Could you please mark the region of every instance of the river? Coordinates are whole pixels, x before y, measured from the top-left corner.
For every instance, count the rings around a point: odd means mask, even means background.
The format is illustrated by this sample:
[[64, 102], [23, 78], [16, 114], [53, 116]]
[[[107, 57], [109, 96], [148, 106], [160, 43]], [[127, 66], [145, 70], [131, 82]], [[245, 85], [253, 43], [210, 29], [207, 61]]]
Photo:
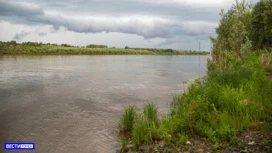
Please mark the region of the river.
[[[118, 131], [118, 121], [125, 107], [131, 105], [142, 106], [148, 101], [155, 103], [158, 107], [161, 114], [166, 114], [174, 94], [181, 93], [184, 89], [182, 82], [184, 80], [192, 80], [206, 74], [206, 70], [207, 56], [180, 56], [124, 55], [111, 55], [97, 56], [81, 55], [65, 56], [55, 55], [53, 56], [0, 56], [0, 143], [2, 147], [5, 142], [33, 142], [37, 145], [34, 152], [41, 153], [98, 153], [115, 152], [118, 147], [117, 141]], [[5, 152], [1, 146], [0, 152]]]

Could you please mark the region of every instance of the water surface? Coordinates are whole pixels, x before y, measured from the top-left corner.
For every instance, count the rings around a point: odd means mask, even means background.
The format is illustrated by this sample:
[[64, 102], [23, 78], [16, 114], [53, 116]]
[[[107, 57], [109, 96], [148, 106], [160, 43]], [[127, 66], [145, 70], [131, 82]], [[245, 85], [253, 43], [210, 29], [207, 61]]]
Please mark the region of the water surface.
[[[87, 56], [0, 56], [0, 142], [2, 146], [6, 142], [35, 142], [36, 146], [35, 152], [44, 153], [96, 153], [114, 152], [118, 146], [116, 143], [118, 132], [118, 120], [125, 107], [129, 105], [136, 105], [140, 107], [147, 101], [155, 102], [159, 108], [161, 113], [166, 113], [170, 105], [173, 94], [181, 93], [184, 88], [182, 84], [183, 80], [192, 80], [206, 73], [206, 60], [207, 56], [148, 56], [126, 55]], [[6, 151], [0, 150], [1, 153]]]

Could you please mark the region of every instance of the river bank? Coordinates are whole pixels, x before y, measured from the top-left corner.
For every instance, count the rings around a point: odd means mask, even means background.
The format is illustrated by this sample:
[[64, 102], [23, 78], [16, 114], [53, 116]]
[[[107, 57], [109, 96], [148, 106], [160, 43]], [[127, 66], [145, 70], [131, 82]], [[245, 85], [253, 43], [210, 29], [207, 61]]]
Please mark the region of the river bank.
[[[159, 152], [268, 152], [272, 152], [271, 128], [272, 122], [272, 81], [270, 78], [272, 70], [272, 59], [271, 38], [272, 34], [270, 30], [271, 24], [269, 17], [272, 11], [272, 1], [260, 1], [253, 5], [245, 2], [237, 1], [229, 10], [220, 12], [221, 19], [219, 25], [216, 29], [217, 36], [214, 38], [210, 37], [212, 45], [211, 52], [212, 60], [209, 60], [207, 65], [208, 71], [207, 75], [196, 80], [181, 94], [174, 97], [172, 103], [172, 107], [167, 115], [160, 120], [158, 118], [159, 113], [156, 105], [149, 103], [139, 110], [132, 106], [126, 109], [119, 121], [119, 129], [120, 133], [119, 137], [121, 152], [128, 152], [132, 151], [139, 152], [158, 152], [157, 148], [162, 148]], [[152, 150], [143, 149], [145, 146], [152, 146]], [[261, 26], [268, 30], [260, 31]]]
[[[213, 144], [210, 142], [198, 136], [196, 136], [189, 138], [183, 148], [169, 148], [165, 145], [165, 141], [156, 141], [152, 144], [148, 145], [148, 144], [141, 146], [137, 152], [143, 153], [158, 152], [163, 152], [184, 153], [208, 153], [206, 152], [215, 153], [219, 152], [222, 153], [231, 153], [229, 152], [236, 153], [258, 152], [261, 152], [266, 153], [271, 152], [272, 129], [263, 131], [265, 130], [260, 128], [253, 128], [246, 131], [241, 135], [237, 138], [238, 142], [238, 144], [228, 147], [218, 148], [214, 148]], [[129, 152], [133, 152], [133, 146], [129, 146], [132, 148], [127, 148]], [[118, 150], [117, 153], [120, 153], [125, 151]]]
[[85, 47], [73, 46], [65, 44], [60, 45], [56, 44], [47, 44], [32, 42], [28, 42], [18, 43], [15, 41], [10, 41], [8, 42], [0, 42], [0, 55], [209, 55], [209, 52], [203, 51], [181, 51], [170, 49], [145, 48], [128, 48], [130, 47], [122, 48], [108, 48], [107, 46], [103, 45], [94, 45], [90, 47], [90, 44]]
[[198, 79], [188, 87], [184, 93], [174, 97], [170, 114], [163, 117], [162, 120], [158, 120], [158, 116], [159, 112], [154, 104], [146, 104], [140, 111], [134, 107], [128, 107], [119, 122], [120, 136], [119, 141], [122, 148], [119, 152], [128, 152], [132, 151], [143, 152], [227, 152], [243, 151], [270, 152], [272, 151], [271, 131], [272, 115], [271, 111], [272, 107], [272, 81], [266, 78], [267, 72], [260, 64], [258, 55], [254, 53], [248, 57], [249, 60], [247, 65], [243, 65], [218, 71], [211, 71], [204, 77]]

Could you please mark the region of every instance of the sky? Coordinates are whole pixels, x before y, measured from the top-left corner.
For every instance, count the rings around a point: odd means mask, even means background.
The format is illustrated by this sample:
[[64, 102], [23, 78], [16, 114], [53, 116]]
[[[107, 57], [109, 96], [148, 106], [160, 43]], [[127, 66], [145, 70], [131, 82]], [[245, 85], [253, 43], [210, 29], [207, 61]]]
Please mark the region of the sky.
[[65, 43], [77, 46], [85, 46], [89, 44], [103, 44], [109, 47], [115, 47], [124, 48], [125, 46], [141, 48], [171, 48], [181, 50], [199, 50], [199, 41], [201, 45], [201, 50], [210, 50], [211, 44], [209, 40], [209, 36], [216, 37], [215, 28], [218, 26], [220, 19], [219, 13], [221, 9], [229, 9], [235, 1], [233, 0], [0, 0], [0, 41], [6, 41], [15, 40], [19, 42], [31, 41], [35, 42], [52, 43]]

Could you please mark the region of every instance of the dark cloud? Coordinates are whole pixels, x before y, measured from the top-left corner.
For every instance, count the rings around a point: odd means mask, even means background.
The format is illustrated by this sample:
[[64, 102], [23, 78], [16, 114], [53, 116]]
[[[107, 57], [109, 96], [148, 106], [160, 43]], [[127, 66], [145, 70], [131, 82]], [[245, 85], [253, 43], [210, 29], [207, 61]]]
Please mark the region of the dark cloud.
[[9, 2], [4, 1], [0, 1], [0, 15], [3, 16], [16, 16], [18, 17], [31, 16], [29, 17], [33, 16], [42, 15], [44, 13], [41, 8], [38, 7], [34, 5], [29, 5], [21, 3], [16, 3], [16, 4]]
[[[216, 36], [215, 29], [221, 17], [218, 14], [221, 8], [228, 9], [234, 1], [232, 0], [207, 0], [205, 1], [197, 0], [136, 0], [53, 0], [0, 0], [0, 23], [2, 21], [14, 24], [27, 26], [29, 32], [32, 26], [35, 33], [41, 37], [50, 34], [57, 34], [68, 31], [73, 34], [78, 35], [83, 33], [90, 34], [96, 34], [102, 36], [103, 32], [113, 34], [118, 33], [125, 34], [129, 34], [141, 36], [149, 40], [155, 38], [160, 38], [152, 42], [155, 46], [156, 42], [158, 46], [168, 46], [203, 41], [209, 43], [209, 36]], [[15, 34], [14, 38], [21, 39], [28, 35], [26, 31]], [[53, 27], [51, 28], [38, 28], [40, 27]], [[101, 36], [100, 40], [105, 41]], [[139, 37], [138, 41], [143, 38]], [[49, 39], [45, 37], [41, 39]], [[120, 40], [123, 38], [115, 38]], [[258, 0], [251, 0], [255, 2]], [[36, 31], [36, 29], [41, 29]]]
[[[207, 6], [203, 8], [195, 7], [197, 6], [192, 6], [187, 4], [165, 3], [156, 3], [155, 1], [133, 0], [89, 0], [79, 0], [75, 1], [71, 0], [62, 1], [64, 0], [54, 1], [49, 0], [45, 1], [41, 0], [36, 0], [35, 3], [37, 3], [44, 8], [48, 10], [56, 11], [60, 11], [60, 10], [64, 13], [68, 15], [76, 15], [99, 16], [121, 16], [125, 14], [128, 15], [143, 15], [158, 16], [176, 19], [183, 19], [185, 18], [194, 20], [217, 21], [221, 18], [217, 15], [220, 10], [220, 7], [211, 6]], [[30, 3], [33, 3], [33, 0], [25, 0]]]
[[20, 33], [16, 33], [14, 37], [13, 38], [13, 39], [18, 40], [22, 40], [22, 39], [30, 34], [30, 32], [21, 31]]
[[[102, 6], [106, 7], [110, 10], [108, 13], [112, 12], [127, 13], [127, 15], [132, 7], [135, 12], [135, 9], [139, 9], [139, 15], [129, 16], [129, 18], [115, 17], [111, 15], [101, 18], [94, 16], [68, 16], [64, 14], [47, 12], [39, 6], [28, 3], [4, 2], [0, 2], [0, 12], [3, 19], [18, 23], [40, 25], [52, 25], [54, 29], [58, 30], [61, 26], [70, 31], [81, 33], [116, 32], [139, 35], [145, 38], [172, 38], [178, 35], [189, 35], [193, 36], [198, 35], [210, 35], [215, 26], [212, 24], [208, 24], [204, 22], [195, 23], [187, 20], [171, 20], [171, 14], [167, 13], [167, 8], [170, 13], [172, 9], [168, 9], [167, 7], [160, 5], [154, 3], [152, 8], [150, 3], [140, 6], [140, 2], [135, 2], [125, 3], [119, 0], [120, 1], [93, 1], [84, 3], [84, 1], [70, 1], [70, 6], [68, 0], [66, 4], [59, 2], [53, 7], [62, 7], [63, 5], [67, 5], [76, 10], [84, 10], [85, 6], [89, 6], [90, 12], [105, 12], [105, 9], [102, 9]], [[148, 9], [150, 11], [155, 10], [161, 11], [162, 17], [144, 16], [143, 14], [145, 11], [148, 15]], [[47, 7], [52, 8], [53, 3], [49, 1]], [[181, 16], [177, 16], [173, 18], [182, 18], [187, 15], [184, 13]], [[173, 9], [172, 15], [173, 14], [177, 13], [177, 9]], [[184, 6], [182, 11], [186, 12], [188, 9]], [[72, 6], [72, 2], [77, 4]], [[82, 8], [75, 7], [74, 6], [81, 6]], [[196, 26], [201, 28], [191, 28]], [[166, 16], [170, 17], [170, 19], [164, 17]], [[82, 5], [83, 4], [90, 4], [88, 5]], [[135, 13], [132, 10], [131, 13]]]

